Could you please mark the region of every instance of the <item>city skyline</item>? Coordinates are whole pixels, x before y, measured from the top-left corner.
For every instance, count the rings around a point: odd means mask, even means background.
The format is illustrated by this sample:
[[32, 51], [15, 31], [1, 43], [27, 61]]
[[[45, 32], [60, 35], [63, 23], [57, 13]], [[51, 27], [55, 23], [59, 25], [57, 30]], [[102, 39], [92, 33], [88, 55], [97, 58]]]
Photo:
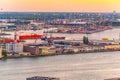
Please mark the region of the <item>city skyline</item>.
[[10, 11], [15, 12], [13, 11], [18, 12], [111, 12], [115, 10], [115, 11], [120, 12], [120, 4], [119, 6], [120, 0], [58, 0], [60, 1], [56, 0], [34, 0], [36, 1], [32, 0], [1, 0], [0, 3], [1, 12], [2, 11]]

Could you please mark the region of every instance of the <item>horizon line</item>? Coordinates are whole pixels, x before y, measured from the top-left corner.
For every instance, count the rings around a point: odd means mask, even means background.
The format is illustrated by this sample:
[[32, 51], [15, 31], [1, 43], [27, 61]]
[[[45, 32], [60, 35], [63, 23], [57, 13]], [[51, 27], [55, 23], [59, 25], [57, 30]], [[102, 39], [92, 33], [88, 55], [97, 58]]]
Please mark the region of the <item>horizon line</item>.
[[[113, 11], [109, 12], [111, 11], [107, 12], [102, 11], [104, 12], [101, 11], [101, 12], [92, 11], [94, 12], [90, 11], [82, 11], [84, 12], [80, 11], [0, 11], [0, 13], [5, 13], [9, 12], [13, 13], [11, 12], [24, 13], [35, 13], [33, 12], [38, 13], [36, 12], [41, 13], [113, 13], [115, 11]], [[116, 12], [116, 13], [120, 13], [120, 12]]]

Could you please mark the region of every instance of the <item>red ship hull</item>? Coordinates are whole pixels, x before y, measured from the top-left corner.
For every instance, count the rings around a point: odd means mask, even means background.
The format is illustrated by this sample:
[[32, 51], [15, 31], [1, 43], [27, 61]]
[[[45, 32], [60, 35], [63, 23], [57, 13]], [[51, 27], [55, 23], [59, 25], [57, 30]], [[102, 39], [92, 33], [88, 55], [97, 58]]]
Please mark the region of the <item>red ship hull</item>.
[[39, 39], [43, 37], [42, 35], [34, 34], [32, 35], [23, 35], [19, 36], [19, 39]]

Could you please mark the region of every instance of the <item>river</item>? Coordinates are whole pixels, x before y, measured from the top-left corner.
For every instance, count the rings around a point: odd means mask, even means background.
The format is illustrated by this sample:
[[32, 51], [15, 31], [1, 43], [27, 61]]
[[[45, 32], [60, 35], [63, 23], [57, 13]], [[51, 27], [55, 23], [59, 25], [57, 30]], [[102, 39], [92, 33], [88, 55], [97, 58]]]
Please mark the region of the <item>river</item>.
[[[120, 39], [120, 28], [116, 28], [118, 29], [113, 29], [104, 31], [91, 34], [85, 35], [87, 34], [67, 34], [53, 33], [52, 36], [62, 36], [66, 37], [67, 40], [82, 40], [83, 36], [89, 36], [87, 37], [91, 40], [95, 39], [102, 40], [102, 38], [108, 38], [109, 40], [113, 40], [113, 39], [117, 40]], [[19, 36], [19, 35], [34, 34], [43, 34], [43, 31], [45, 30], [35, 30], [37, 31], [30, 30], [26, 31], [20, 30], [22, 31], [17, 31], [17, 35]], [[8, 37], [14, 39], [14, 32], [13, 31], [11, 32], [4, 32], [10, 34], [12, 35], [10, 36], [5, 36], [3, 37]], [[36, 41], [34, 40], [27, 40], [26, 44], [27, 43], [33, 43]], [[39, 38], [36, 42], [36, 43], [40, 43], [41, 41]], [[50, 35], [49, 33], [48, 35]]]
[[26, 80], [27, 77], [38, 76], [43, 76], [58, 77], [62, 80], [103, 80], [107, 78], [118, 77], [120, 77], [120, 52], [106, 52], [104, 53], [94, 53], [82, 54], [66, 55], [50, 56], [46, 57], [30, 58], [25, 58], [13, 59], [1, 60], [0, 63], [0, 80]]

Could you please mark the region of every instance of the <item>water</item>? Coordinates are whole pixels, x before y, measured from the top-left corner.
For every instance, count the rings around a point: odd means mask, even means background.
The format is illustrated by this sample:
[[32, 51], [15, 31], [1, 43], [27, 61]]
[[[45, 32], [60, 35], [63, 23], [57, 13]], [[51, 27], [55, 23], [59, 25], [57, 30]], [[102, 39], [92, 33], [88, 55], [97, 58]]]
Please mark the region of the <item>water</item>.
[[105, 37], [106, 38], [111, 39], [115, 38], [113, 39], [119, 39], [120, 29], [120, 28], [116, 29], [113, 29], [104, 31], [91, 34], [85, 35], [87, 34], [61, 34], [57, 33], [52, 35], [56, 36], [60, 35], [58, 36], [66, 36], [66, 38], [74, 40], [72, 39], [76, 40], [79, 40], [83, 38], [83, 36], [88, 36], [90, 40], [91, 39], [99, 39], [100, 40]]
[[[104, 31], [91, 34], [85, 35], [87, 34], [66, 34], [54, 33], [51, 35], [56, 36], [64, 36], [68, 39], [74, 40], [72, 39], [79, 40], [83, 38], [83, 36], [87, 36], [91, 39], [99, 39], [100, 40], [105, 37], [109, 39], [114, 39], [112, 38], [117, 39], [119, 39], [120, 29], [120, 28], [116, 28], [118, 29], [113, 29]], [[32, 32], [32, 34], [36, 33], [39, 34], [43, 34], [43, 31], [45, 30], [39, 30], [35, 31], [31, 30], [25, 31], [21, 30], [23, 31], [17, 31], [17, 35], [27, 34], [31, 34]], [[8, 37], [12, 37], [10, 38], [14, 39], [14, 32], [5, 32], [9, 34], [10, 33], [13, 35], [9, 36], [5, 36]], [[50, 34], [49, 33], [49, 35], [50, 35]]]
[[24, 80], [28, 77], [37, 76], [43, 76], [58, 77], [62, 79], [60, 80], [103, 80], [107, 78], [118, 77], [120, 77], [120, 52], [108, 52], [104, 53], [95, 53], [83, 54], [67, 55], [51, 56], [47, 57], [31, 58], [12, 59], [9, 59], [4, 61], [0, 61], [0, 80]]

